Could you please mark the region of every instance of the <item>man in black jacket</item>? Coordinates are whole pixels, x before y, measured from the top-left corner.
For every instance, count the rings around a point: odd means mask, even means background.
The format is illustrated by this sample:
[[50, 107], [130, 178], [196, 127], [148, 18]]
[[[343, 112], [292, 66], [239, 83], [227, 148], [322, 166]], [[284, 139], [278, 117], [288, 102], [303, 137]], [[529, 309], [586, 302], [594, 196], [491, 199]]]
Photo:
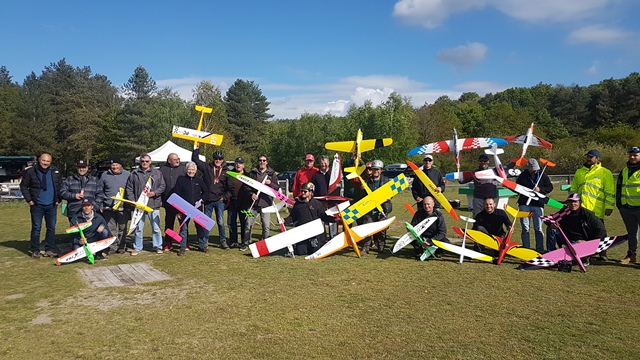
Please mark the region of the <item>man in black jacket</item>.
[[498, 195], [497, 186], [497, 181], [492, 179], [477, 179], [475, 176], [475, 172], [481, 171], [489, 169], [489, 157], [485, 154], [481, 154], [478, 160], [479, 164], [478, 168], [472, 172], [472, 176], [463, 179], [458, 182], [461, 184], [467, 183], [473, 181], [474, 185], [472, 211], [474, 217], [483, 210], [486, 197], [497, 199]]
[[[314, 183], [308, 182], [301, 185], [300, 194], [291, 210], [291, 217], [295, 226], [300, 226], [320, 218], [325, 222], [335, 222], [334, 218], [325, 214], [326, 208], [322, 202], [313, 198], [315, 187]], [[300, 242], [296, 243], [294, 251], [295, 255], [308, 255], [312, 254], [318, 250], [324, 245], [326, 240], [324, 232], [318, 235]]]
[[[218, 150], [213, 153], [213, 160], [210, 164], [199, 159], [199, 147], [192, 152], [192, 161], [196, 163], [198, 169], [202, 172], [204, 180], [209, 190], [205, 204], [204, 213], [211, 218], [215, 210], [215, 220], [218, 226], [220, 245], [222, 249], [229, 249], [226, 239], [224, 217], [224, 212], [226, 205], [227, 182], [228, 176], [224, 176], [226, 172], [223, 152]], [[209, 243], [209, 231], [204, 231], [204, 238], [199, 240], [199, 242]]]
[[38, 158], [38, 163], [33, 167], [26, 169], [20, 188], [26, 202], [30, 205], [31, 221], [32, 226], [30, 239], [31, 241], [30, 245], [33, 258], [40, 258], [40, 236], [43, 216], [46, 223], [45, 248], [45, 256], [58, 257], [59, 252], [55, 242], [55, 232], [57, 217], [57, 205], [61, 202], [60, 192], [62, 181], [59, 169], [51, 164], [52, 160], [51, 154], [47, 153], [42, 153]]
[[[516, 183], [524, 186], [545, 195], [550, 193], [553, 189], [553, 185], [547, 175], [540, 173], [540, 167], [538, 163], [535, 159], [531, 158], [527, 162], [528, 170], [521, 173], [517, 178]], [[537, 200], [532, 200], [524, 195], [520, 195], [518, 201], [520, 211], [527, 212], [531, 212], [536, 243], [535, 249], [539, 253], [544, 253], [544, 234], [542, 228], [542, 222], [541, 218], [544, 214], [544, 204]], [[525, 217], [520, 220], [522, 227], [521, 237], [523, 246], [529, 248], [530, 246], [530, 235], [529, 237], [530, 222], [529, 218]]]
[[165, 242], [163, 251], [171, 251], [172, 238], [166, 234], [166, 230], [169, 229], [173, 230], [174, 223], [179, 212], [171, 205], [167, 203], [167, 200], [172, 193], [177, 181], [178, 177], [186, 175], [186, 170], [185, 166], [181, 164], [179, 156], [175, 153], [170, 153], [167, 158], [167, 163], [159, 169], [163, 176], [165, 182], [166, 188], [161, 197], [163, 206], [165, 210], [165, 235], [164, 240]]
[[[244, 251], [248, 248], [250, 241], [253, 226], [256, 220], [256, 216], [260, 215], [262, 230], [262, 239], [268, 238], [270, 229], [270, 213], [262, 213], [262, 208], [273, 205], [272, 197], [264, 193], [257, 194], [257, 190], [247, 186], [245, 189], [245, 196], [249, 197], [253, 203], [250, 210], [252, 215], [247, 218], [246, 225], [243, 234], [243, 243], [239, 250]], [[274, 170], [268, 166], [268, 158], [265, 154], [258, 155], [258, 166], [254, 168], [249, 172], [248, 176], [257, 181], [276, 190], [280, 190], [276, 174]]]
[[[444, 179], [440, 171], [433, 167], [433, 155], [426, 155], [423, 160], [423, 171], [430, 180], [435, 184], [437, 192], [444, 192], [445, 188], [445, 184]], [[422, 208], [423, 199], [428, 196], [432, 196], [431, 192], [427, 188], [415, 175], [412, 185], [412, 195], [418, 205], [418, 209]], [[435, 203], [435, 208], [439, 208], [440, 206], [438, 202]]]
[[[432, 196], [427, 196], [422, 200], [422, 205], [414, 215], [411, 221], [411, 225], [415, 226], [427, 218], [432, 217], [436, 217], [436, 221], [421, 234], [421, 238], [430, 245], [433, 239], [444, 242], [450, 242], [446, 237], [447, 229], [445, 220], [442, 214], [435, 207], [435, 201]], [[424, 252], [423, 245], [416, 240], [414, 240], [411, 244], [416, 252], [416, 257], [419, 259]], [[434, 253], [437, 258], [442, 251], [439, 247]]]

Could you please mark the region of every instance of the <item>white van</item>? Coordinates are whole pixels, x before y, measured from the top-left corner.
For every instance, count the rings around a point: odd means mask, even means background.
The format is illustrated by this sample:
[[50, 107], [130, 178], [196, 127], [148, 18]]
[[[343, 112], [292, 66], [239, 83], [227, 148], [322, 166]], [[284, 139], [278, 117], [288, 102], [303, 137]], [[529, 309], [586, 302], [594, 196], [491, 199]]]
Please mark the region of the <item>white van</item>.
[[407, 164], [391, 164], [386, 166], [385, 166], [384, 170], [387, 171], [393, 171], [402, 172], [406, 170], [407, 168]]

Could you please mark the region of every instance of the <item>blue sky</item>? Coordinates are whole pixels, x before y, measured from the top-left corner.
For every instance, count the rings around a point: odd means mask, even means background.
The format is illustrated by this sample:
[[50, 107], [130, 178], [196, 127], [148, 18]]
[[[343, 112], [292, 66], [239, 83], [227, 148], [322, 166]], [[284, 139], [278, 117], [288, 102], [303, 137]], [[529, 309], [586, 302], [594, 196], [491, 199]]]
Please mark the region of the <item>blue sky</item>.
[[125, 83], [138, 65], [144, 66], [160, 87], [169, 86], [190, 100], [192, 88], [201, 80], [209, 80], [224, 92], [238, 78], [255, 81], [271, 103], [270, 112], [277, 118], [297, 118], [304, 112], [344, 114], [350, 104], [361, 105], [367, 98], [377, 105], [393, 91], [411, 98], [415, 106], [430, 103], [444, 94], [456, 99], [462, 92], [475, 91], [482, 95], [516, 86], [529, 87], [539, 83], [589, 85], [608, 78], [620, 78], [640, 69], [640, 28], [637, 18], [640, 13], [640, 0], [373, 0], [191, 1], [37, 1], [23, 0], [4, 3], [0, 32], [0, 64], [7, 67], [15, 81], [22, 82], [31, 71], [40, 74], [44, 67], [63, 58], [75, 66], [90, 66], [93, 72], [105, 75], [117, 86]]

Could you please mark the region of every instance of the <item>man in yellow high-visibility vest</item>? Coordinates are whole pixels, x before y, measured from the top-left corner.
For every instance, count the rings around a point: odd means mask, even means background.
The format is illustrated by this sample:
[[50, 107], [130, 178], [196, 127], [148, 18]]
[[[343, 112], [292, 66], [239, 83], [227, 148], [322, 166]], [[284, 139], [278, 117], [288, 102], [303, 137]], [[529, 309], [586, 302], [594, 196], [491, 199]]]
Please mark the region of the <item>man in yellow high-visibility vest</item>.
[[640, 147], [635, 147], [629, 148], [627, 165], [618, 175], [616, 191], [616, 204], [619, 210], [628, 234], [628, 252], [625, 258], [619, 261], [624, 264], [634, 263], [638, 261], [636, 255], [638, 244], [638, 230], [640, 223], [640, 170]]
[[[570, 191], [578, 193], [580, 197], [583, 207], [594, 212], [597, 217], [604, 223], [605, 216], [610, 216], [613, 211], [615, 204], [615, 183], [611, 171], [602, 166], [600, 159], [601, 155], [599, 151], [594, 149], [585, 154], [586, 160], [582, 167], [578, 169], [574, 175]], [[600, 260], [608, 261], [606, 251], [600, 253]]]

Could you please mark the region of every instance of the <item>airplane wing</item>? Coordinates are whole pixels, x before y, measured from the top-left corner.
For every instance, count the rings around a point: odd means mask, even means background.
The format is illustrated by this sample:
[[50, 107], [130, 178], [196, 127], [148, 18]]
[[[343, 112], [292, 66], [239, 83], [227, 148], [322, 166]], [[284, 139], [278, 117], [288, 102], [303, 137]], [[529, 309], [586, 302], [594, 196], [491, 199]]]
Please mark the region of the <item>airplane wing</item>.
[[405, 225], [409, 231], [405, 234], [397, 241], [392, 249], [392, 253], [396, 252], [403, 248], [415, 240], [418, 240], [423, 232], [431, 226], [438, 219], [434, 216], [424, 219], [413, 228], [410, 223], [405, 223]]
[[444, 141], [436, 142], [417, 147], [410, 150], [409, 149], [408, 156], [415, 155], [421, 155], [435, 153], [441, 153], [453, 151], [453, 146], [451, 146], [452, 140], [448, 140]]
[[211, 230], [215, 224], [215, 221], [206, 215], [196, 207], [192, 205], [177, 194], [173, 193], [166, 201], [187, 217], [192, 219], [199, 225], [207, 230]]
[[361, 153], [372, 150], [384, 147], [391, 145], [393, 141], [392, 138], [383, 138], [381, 139], [372, 139], [362, 140], [360, 144], [360, 151]]
[[527, 140], [527, 135], [525, 134], [521, 135], [507, 136], [503, 139], [509, 143], [525, 144], [523, 143]]
[[339, 142], [329, 142], [325, 144], [325, 148], [328, 150], [336, 151], [353, 153], [355, 151], [356, 143], [355, 141], [343, 141]]
[[204, 143], [219, 146], [221, 145], [224, 136], [220, 134], [213, 134], [208, 132], [191, 129], [173, 125], [172, 136], [174, 137], [192, 141], [195, 143]]
[[458, 150], [470, 150], [484, 148], [489, 148], [494, 145], [501, 146], [507, 145], [507, 141], [503, 139], [499, 138], [466, 138], [458, 140]]
[[430, 178], [417, 166], [411, 161], [407, 160], [407, 163], [422, 182], [427, 188], [432, 195], [440, 204], [452, 217], [457, 223], [458, 217], [455, 211], [449, 202], [444, 195], [440, 192], [436, 191], [436, 186]]
[[[479, 244], [494, 250], [499, 250], [500, 246], [499, 242], [493, 237], [481, 232], [477, 230], [467, 229], [466, 237]], [[464, 236], [464, 230], [460, 228], [452, 226], [451, 228], [455, 231], [454, 232], [461, 236]]]
[[283, 201], [292, 206], [295, 204], [290, 198], [276, 190], [262, 183], [242, 174], [230, 171], [227, 171], [227, 174], [235, 178], [245, 184], [259, 191], [277, 199]]
[[90, 221], [86, 222], [80, 223], [79, 224], [72, 226], [66, 229], [65, 231], [67, 234], [72, 233], [79, 232], [79, 229], [85, 230], [86, 229], [92, 225], [92, 222]]
[[[61, 256], [55, 260], [56, 265], [60, 266], [64, 263], [69, 263], [80, 259], [86, 257], [86, 254], [84, 246], [81, 247]], [[89, 249], [93, 253], [103, 250], [111, 245], [116, 239], [116, 236], [108, 238], [93, 242], [88, 244]]]
[[337, 187], [340, 183], [342, 179], [342, 171], [341, 158], [339, 154], [335, 152], [334, 158], [333, 165], [332, 163], [330, 178], [328, 188], [328, 193], [332, 193]]
[[348, 225], [365, 215], [376, 207], [405, 189], [408, 188], [409, 184], [404, 174], [401, 174], [396, 177], [360, 200], [348, 208], [341, 212], [341, 217], [344, 219], [345, 225]]
[[551, 149], [552, 148], [552, 144], [545, 140], [541, 138], [534, 135], [533, 136], [530, 145], [540, 147], [547, 149]]
[[[608, 249], [615, 241], [616, 237], [607, 237], [600, 239], [596, 239], [578, 243], [572, 244], [576, 254], [576, 256], [580, 258], [590, 256]], [[566, 260], [573, 261], [574, 259], [570, 251], [567, 247], [564, 247], [538, 256], [525, 264], [541, 267], [550, 267], [556, 265], [559, 261]]]
[[260, 257], [284, 248], [314, 236], [317, 236], [325, 231], [323, 223], [321, 219], [317, 219], [308, 223], [295, 227], [290, 230], [278, 234], [263, 240], [250, 244], [249, 248], [253, 257], [256, 258]]
[[153, 210], [151, 207], [147, 206], [144, 204], [138, 202], [134, 202], [126, 199], [119, 199], [119, 201], [127, 203], [132, 205], [141, 210], [145, 212], [152, 212]]
[[492, 262], [493, 258], [492, 257], [472, 250], [448, 243], [441, 242], [437, 240], [432, 240], [433, 244], [445, 250], [461, 255], [474, 259], [487, 262]]
[[487, 170], [475, 172], [475, 176], [479, 179], [493, 179], [498, 181], [503, 186], [518, 193], [528, 197], [534, 200], [536, 200], [555, 208], [562, 209], [565, 205], [561, 203], [540, 193], [509, 180], [496, 175], [492, 168]]

